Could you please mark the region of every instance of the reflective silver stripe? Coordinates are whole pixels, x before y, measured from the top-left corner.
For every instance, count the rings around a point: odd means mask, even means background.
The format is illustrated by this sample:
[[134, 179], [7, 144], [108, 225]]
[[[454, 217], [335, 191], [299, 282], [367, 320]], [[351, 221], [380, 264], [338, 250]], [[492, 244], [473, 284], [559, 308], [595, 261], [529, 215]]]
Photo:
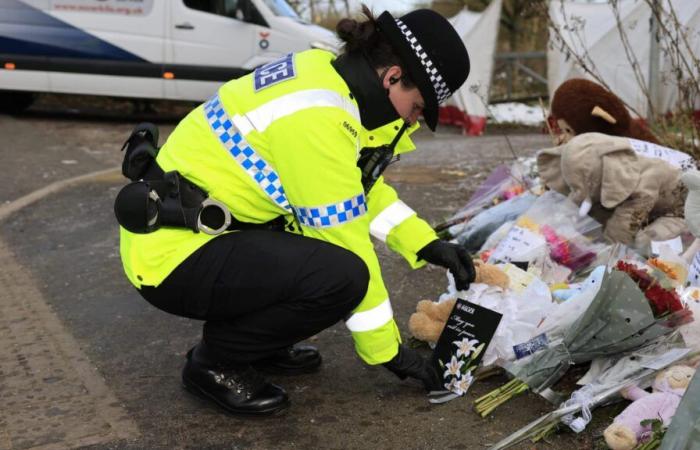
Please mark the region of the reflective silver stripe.
[[[245, 114], [245, 116], [255, 130], [262, 132], [274, 122], [279, 119], [304, 109], [315, 107], [335, 107], [343, 109], [351, 115], [359, 122], [360, 118], [359, 111], [356, 105], [349, 99], [334, 91], [321, 89], [314, 89], [295, 92], [282, 96], [268, 102]], [[248, 134], [245, 126], [239, 126], [239, 128], [244, 135]], [[232, 120], [236, 123], [236, 117]]]
[[355, 313], [346, 321], [347, 328], [352, 332], [359, 332], [370, 331], [380, 327], [390, 321], [393, 317], [393, 313], [389, 299], [388, 298], [379, 305], [369, 310], [361, 312]]
[[385, 242], [388, 235], [394, 227], [400, 224], [411, 216], [416, 212], [399, 199], [386, 208], [371, 221], [370, 226], [370, 233], [376, 238]]

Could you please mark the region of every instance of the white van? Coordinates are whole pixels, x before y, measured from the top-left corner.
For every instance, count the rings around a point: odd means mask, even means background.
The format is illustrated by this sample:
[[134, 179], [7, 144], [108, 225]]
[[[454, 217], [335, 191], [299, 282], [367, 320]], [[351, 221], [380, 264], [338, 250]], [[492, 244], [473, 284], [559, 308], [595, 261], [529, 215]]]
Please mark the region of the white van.
[[201, 101], [210, 96], [222, 82], [244, 75], [258, 66], [291, 52], [301, 51], [313, 47], [335, 51], [339, 42], [331, 31], [303, 21], [284, 0], [0, 0], [0, 110], [11, 112], [22, 110], [30, 105], [35, 94], [44, 92], [101, 95], [135, 98]]

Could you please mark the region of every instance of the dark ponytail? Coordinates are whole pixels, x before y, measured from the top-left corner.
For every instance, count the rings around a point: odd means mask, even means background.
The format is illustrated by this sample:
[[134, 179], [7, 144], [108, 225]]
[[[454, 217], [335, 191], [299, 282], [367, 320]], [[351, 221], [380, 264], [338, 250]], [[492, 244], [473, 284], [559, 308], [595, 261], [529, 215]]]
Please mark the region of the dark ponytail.
[[362, 3], [362, 13], [368, 19], [361, 22], [354, 19], [348, 18], [341, 19], [336, 26], [336, 31], [338, 36], [344, 43], [343, 49], [345, 53], [354, 54], [363, 54], [368, 60], [371, 66], [375, 69], [379, 69], [396, 65], [401, 67], [404, 74], [402, 78], [403, 85], [407, 87], [412, 87], [416, 85], [408, 78], [404, 65], [394, 51], [389, 42], [379, 29], [374, 16], [366, 5]]

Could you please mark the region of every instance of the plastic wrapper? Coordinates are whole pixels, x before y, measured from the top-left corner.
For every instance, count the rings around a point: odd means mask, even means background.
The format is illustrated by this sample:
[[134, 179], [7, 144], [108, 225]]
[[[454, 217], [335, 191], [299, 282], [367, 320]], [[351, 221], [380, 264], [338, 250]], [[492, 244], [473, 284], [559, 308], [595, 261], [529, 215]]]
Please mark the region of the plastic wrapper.
[[477, 253], [483, 245], [492, 234], [505, 222], [511, 222], [515, 220], [529, 209], [533, 205], [537, 198], [536, 196], [528, 192], [515, 196], [479, 213], [465, 224], [460, 232], [454, 236], [458, 243], [466, 248], [471, 253]]
[[484, 366], [504, 363], [515, 359], [514, 347], [531, 339], [537, 330], [537, 326], [549, 312], [553, 305], [548, 286], [536, 278], [521, 290], [508, 289], [504, 291], [500, 288], [479, 283], [473, 283], [468, 291], [456, 291], [453, 279], [448, 271], [448, 292], [439, 297], [441, 302], [459, 297], [466, 300], [502, 314], [501, 320], [491, 341], [485, 351], [482, 362]]
[[553, 341], [544, 349], [527, 358], [515, 361], [504, 368], [516, 378], [503, 387], [486, 395], [476, 403], [476, 408], [483, 416], [489, 413], [497, 406], [528, 389], [543, 394], [563, 376], [571, 365], [583, 363], [599, 357], [610, 357], [635, 350], [671, 332], [692, 319], [692, 313], [684, 307], [677, 311], [677, 295], [673, 289], [665, 289], [663, 281], [623, 261], [616, 261], [614, 270], [605, 273], [595, 297], [580, 318], [574, 322], [561, 339]]
[[450, 239], [463, 234], [470, 221], [485, 210], [516, 197], [532, 189], [539, 181], [531, 177], [531, 168], [521, 160], [509, 166], [503, 165], [497, 167], [474, 193], [465, 206], [444, 223], [436, 226], [436, 231], [441, 232], [443, 236]]
[[556, 283], [571, 278], [588, 267], [597, 259], [598, 253], [607, 247], [603, 238], [601, 225], [589, 216], [579, 217], [577, 206], [558, 192], [548, 191], [539, 197], [527, 211], [519, 217], [508, 233], [490, 253], [488, 261], [492, 263], [507, 262], [531, 262], [532, 270], [547, 283]]
[[[555, 410], [530, 423], [492, 446], [490, 450], [498, 450], [507, 448], [528, 439], [535, 442], [547, 436], [558, 427], [562, 422], [577, 433], [583, 430], [591, 419], [593, 410], [599, 406], [611, 403], [620, 399], [619, 390], [635, 385], [646, 387], [657, 373], [687, 357], [687, 349], [683, 349], [682, 340], [676, 335], [672, 334], [659, 339], [636, 351], [613, 358], [604, 358], [593, 362], [597, 366], [587, 373], [585, 385], [576, 391]], [[700, 409], [689, 404], [691, 413], [678, 422], [685, 427], [698, 424], [697, 419]], [[688, 439], [697, 439], [698, 434], [688, 433], [688, 429], [678, 430], [681, 439], [677, 442], [693, 442]], [[668, 449], [687, 448], [683, 446], [673, 447], [669, 445]], [[696, 386], [700, 389], [700, 383]]]

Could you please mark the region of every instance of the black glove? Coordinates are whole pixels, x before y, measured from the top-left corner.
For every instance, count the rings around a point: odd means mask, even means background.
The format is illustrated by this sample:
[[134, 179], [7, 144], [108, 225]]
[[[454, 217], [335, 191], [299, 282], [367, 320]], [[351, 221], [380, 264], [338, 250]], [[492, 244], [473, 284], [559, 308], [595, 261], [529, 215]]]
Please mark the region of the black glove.
[[436, 240], [431, 242], [417, 252], [417, 256], [432, 264], [438, 265], [446, 268], [453, 274], [457, 290], [465, 290], [469, 288], [470, 283], [474, 281], [475, 277], [475, 271], [471, 257], [466, 249], [456, 244], [445, 242], [440, 240]]
[[399, 352], [392, 360], [382, 365], [403, 380], [408, 377], [414, 378], [422, 382], [426, 391], [444, 390], [441, 379], [436, 369], [418, 353], [415, 350], [399, 345]]

